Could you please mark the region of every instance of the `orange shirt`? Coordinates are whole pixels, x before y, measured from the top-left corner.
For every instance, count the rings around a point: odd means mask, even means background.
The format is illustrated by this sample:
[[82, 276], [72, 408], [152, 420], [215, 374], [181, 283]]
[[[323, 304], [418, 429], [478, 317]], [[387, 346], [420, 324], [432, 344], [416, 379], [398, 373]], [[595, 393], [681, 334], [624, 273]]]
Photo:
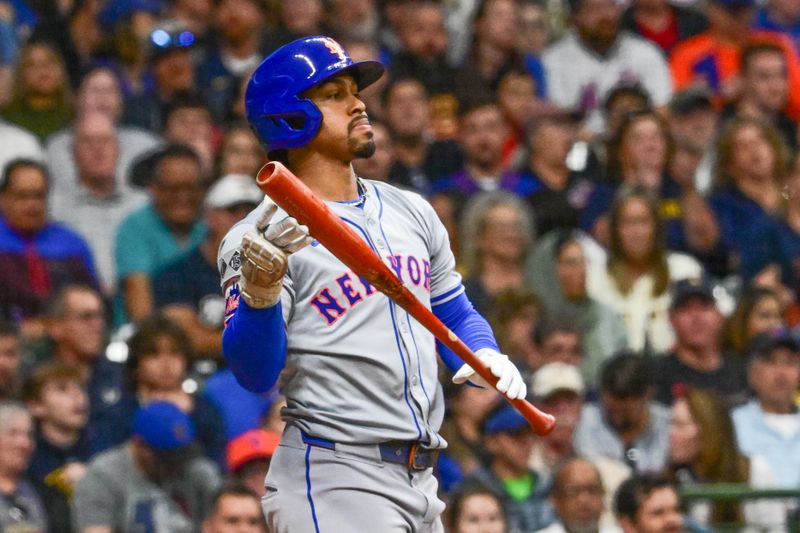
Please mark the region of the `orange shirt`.
[[[722, 87], [739, 73], [740, 46], [718, 42], [709, 32], [705, 32], [676, 45], [670, 56], [670, 67], [676, 92], [694, 84], [705, 84], [714, 92], [716, 105], [720, 106], [726, 103]], [[794, 119], [800, 118], [800, 61], [790, 39], [781, 33], [753, 30], [748, 37], [751, 42], [768, 42], [780, 46], [784, 51], [787, 62], [789, 89], [787, 112]]]

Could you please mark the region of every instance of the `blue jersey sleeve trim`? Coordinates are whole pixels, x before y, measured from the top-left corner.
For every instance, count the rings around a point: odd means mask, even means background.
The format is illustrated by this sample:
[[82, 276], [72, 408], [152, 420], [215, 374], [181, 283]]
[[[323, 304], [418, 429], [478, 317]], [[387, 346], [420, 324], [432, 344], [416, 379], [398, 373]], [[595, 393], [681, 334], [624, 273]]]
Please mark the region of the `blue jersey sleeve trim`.
[[460, 291], [463, 291], [463, 285], [460, 284], [455, 287], [449, 290], [442, 294], [440, 294], [431, 298], [431, 304], [435, 306], [440, 304], [444, 300]]
[[[433, 308], [433, 313], [473, 351], [483, 348], [490, 348], [500, 351], [489, 323], [474, 308], [467, 295], [463, 292], [452, 299]], [[461, 358], [443, 344], [437, 340], [437, 349], [442, 360], [452, 372], [456, 372], [464, 363]]]
[[223, 351], [226, 362], [241, 386], [253, 392], [266, 392], [273, 386], [285, 364], [287, 347], [287, 339], [285, 330], [281, 303], [265, 309], [250, 308], [242, 299], [238, 307], [223, 331]]

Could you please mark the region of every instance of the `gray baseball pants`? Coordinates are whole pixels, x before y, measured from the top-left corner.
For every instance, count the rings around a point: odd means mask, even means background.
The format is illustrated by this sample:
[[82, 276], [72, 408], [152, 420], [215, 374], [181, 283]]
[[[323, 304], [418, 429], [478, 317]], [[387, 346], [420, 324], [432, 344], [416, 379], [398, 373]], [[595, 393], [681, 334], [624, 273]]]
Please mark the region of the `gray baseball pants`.
[[352, 445], [336, 444], [335, 450], [305, 444], [299, 429], [288, 424], [273, 458], [265, 483], [266, 491], [262, 504], [269, 533], [444, 533], [440, 515], [446, 505], [437, 496], [438, 483], [431, 468], [424, 470], [410, 470], [405, 465], [382, 461], [377, 445]]

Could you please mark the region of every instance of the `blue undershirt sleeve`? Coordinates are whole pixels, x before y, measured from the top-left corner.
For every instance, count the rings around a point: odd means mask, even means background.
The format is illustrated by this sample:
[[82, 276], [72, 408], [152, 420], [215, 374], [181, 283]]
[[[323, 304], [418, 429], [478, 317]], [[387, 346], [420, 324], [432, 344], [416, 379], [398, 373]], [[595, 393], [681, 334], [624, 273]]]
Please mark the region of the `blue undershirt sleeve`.
[[[484, 317], [477, 312], [466, 294], [463, 292], [447, 302], [432, 306], [433, 313], [473, 351], [483, 348], [490, 348], [500, 351], [490, 326]], [[447, 367], [454, 373], [464, 364], [461, 358], [443, 344], [437, 340], [437, 349], [441, 358]]]
[[280, 300], [275, 306], [263, 309], [251, 308], [241, 299], [238, 307], [223, 331], [223, 352], [226, 361], [237, 380], [244, 388], [253, 392], [264, 392], [269, 390], [275, 383], [286, 362], [287, 340]]

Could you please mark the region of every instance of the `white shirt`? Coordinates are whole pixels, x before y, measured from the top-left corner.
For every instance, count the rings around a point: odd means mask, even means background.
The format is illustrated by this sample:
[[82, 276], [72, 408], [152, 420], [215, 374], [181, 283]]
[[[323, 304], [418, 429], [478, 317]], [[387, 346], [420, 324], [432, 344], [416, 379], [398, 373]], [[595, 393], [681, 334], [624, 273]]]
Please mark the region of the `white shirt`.
[[4, 169], [7, 164], [14, 159], [21, 158], [31, 159], [41, 162], [43, 159], [43, 152], [40, 143], [34, 135], [23, 129], [0, 120], [0, 173]]
[[568, 109], [583, 109], [589, 112], [586, 123], [596, 134], [604, 131], [604, 120], [600, 109], [607, 93], [618, 84], [638, 82], [646, 89], [655, 107], [664, 106], [669, 102], [673, 91], [671, 75], [663, 55], [655, 45], [645, 39], [622, 31], [617, 40], [604, 57], [585, 47], [573, 30], [546, 49], [542, 56], [547, 78], [548, 98], [560, 107]]

